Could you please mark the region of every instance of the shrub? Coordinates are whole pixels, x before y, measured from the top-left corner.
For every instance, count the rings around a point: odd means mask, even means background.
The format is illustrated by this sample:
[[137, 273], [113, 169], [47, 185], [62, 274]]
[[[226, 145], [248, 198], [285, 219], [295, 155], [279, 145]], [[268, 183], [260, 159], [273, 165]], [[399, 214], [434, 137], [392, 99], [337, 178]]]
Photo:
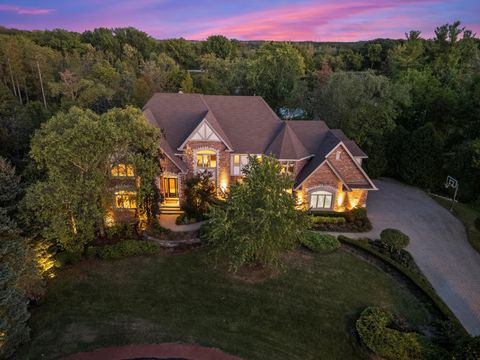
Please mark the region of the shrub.
[[325, 234], [307, 231], [304, 236], [301, 242], [303, 246], [307, 247], [309, 249], [314, 252], [324, 253], [331, 252], [336, 250], [340, 247], [340, 243], [335, 236], [329, 234]]
[[107, 239], [121, 240], [130, 239], [134, 239], [138, 237], [136, 226], [133, 224], [114, 224], [114, 225], [106, 228], [105, 231], [105, 235]]
[[327, 224], [344, 224], [346, 221], [347, 220], [343, 217], [323, 216], [313, 216], [312, 219], [313, 223], [316, 224], [322, 223]]
[[410, 240], [408, 236], [399, 230], [395, 229], [384, 229], [380, 235], [380, 240], [388, 246], [394, 250], [398, 251], [404, 248], [408, 245]]
[[461, 343], [455, 353], [454, 360], [476, 360], [480, 359], [480, 335], [475, 337], [469, 338], [465, 341]]
[[183, 225], [190, 224], [194, 223], [198, 221], [197, 218], [194, 217], [189, 215], [185, 212], [177, 217], [175, 223], [178, 225]]
[[96, 254], [99, 258], [104, 259], [115, 259], [132, 256], [147, 255], [152, 255], [158, 253], [158, 246], [154, 242], [138, 240], [125, 240], [112, 245], [107, 245], [99, 247], [95, 247], [95, 250], [91, 249], [89, 254]]
[[349, 211], [345, 212], [345, 216], [348, 222], [355, 222], [359, 220], [367, 219], [367, 212], [366, 208], [360, 207], [355, 207]]
[[389, 360], [432, 359], [442, 359], [445, 355], [445, 351], [435, 346], [425, 337], [417, 333], [402, 331], [393, 315], [389, 312], [381, 308], [375, 307], [368, 307], [362, 312], [360, 317], [356, 323], [356, 329], [361, 339], [366, 346], [377, 355]]
[[81, 260], [82, 256], [81, 253], [77, 252], [61, 252], [56, 254], [55, 259], [55, 264], [54, 262], [55, 267], [59, 268], [69, 264], [73, 264], [76, 263]]
[[211, 206], [216, 203], [216, 198], [217, 196], [215, 184], [208, 172], [196, 175], [190, 178], [186, 181], [185, 192], [185, 204], [183, 208], [188, 217], [203, 220], [205, 214], [209, 211]]

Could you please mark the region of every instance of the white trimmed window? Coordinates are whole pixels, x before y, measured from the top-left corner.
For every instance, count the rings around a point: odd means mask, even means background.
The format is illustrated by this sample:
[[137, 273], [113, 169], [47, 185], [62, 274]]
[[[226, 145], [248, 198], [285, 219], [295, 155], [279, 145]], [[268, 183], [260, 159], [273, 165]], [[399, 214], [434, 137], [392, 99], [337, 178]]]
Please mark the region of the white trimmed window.
[[237, 176], [241, 176], [243, 167], [248, 164], [248, 155], [246, 154], [233, 154], [231, 157], [231, 162], [232, 160], [231, 167], [231, 175]]
[[285, 173], [290, 175], [294, 173], [295, 161], [280, 161], [281, 167], [282, 167], [281, 172], [282, 174]]
[[211, 150], [201, 150], [196, 153], [196, 162], [197, 170], [201, 170], [215, 169], [217, 165], [217, 156], [215, 151]]
[[333, 195], [331, 192], [325, 191], [315, 191], [310, 194], [310, 208], [313, 209], [330, 209], [332, 208], [333, 200]]

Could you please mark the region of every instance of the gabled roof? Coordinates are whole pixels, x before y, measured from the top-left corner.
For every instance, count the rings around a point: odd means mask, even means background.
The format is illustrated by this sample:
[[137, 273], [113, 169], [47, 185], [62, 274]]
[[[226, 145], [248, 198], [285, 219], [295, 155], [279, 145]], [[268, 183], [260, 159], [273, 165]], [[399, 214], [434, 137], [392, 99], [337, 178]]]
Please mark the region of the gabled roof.
[[187, 142], [187, 141], [191, 140], [196, 133], [202, 126], [206, 126], [216, 135], [216, 139], [223, 142], [229, 150], [233, 150], [231, 144], [223, 130], [218, 122], [210, 110], [208, 110], [204, 117], [193, 131], [189, 134], [178, 148], [178, 150], [182, 150]]
[[[143, 108], [145, 114], [151, 123], [162, 129], [165, 137], [162, 141], [161, 147], [166, 155], [172, 160], [181, 171], [188, 169], [179, 156], [175, 155], [175, 150], [182, 151], [184, 143], [202, 126], [208, 125], [208, 133], [216, 133], [212, 139], [223, 141], [227, 148], [235, 153], [246, 154], [272, 154], [281, 160], [298, 160], [311, 157], [295, 180], [296, 188], [325, 161], [328, 154], [341, 144], [368, 181], [370, 188], [375, 187], [359, 164], [352, 158], [366, 158], [365, 153], [339, 129], [329, 129], [325, 122], [318, 120], [299, 120], [281, 121], [260, 96], [225, 96], [175, 93], [156, 93]], [[349, 184], [342, 180], [348, 188], [356, 188], [365, 187], [365, 184]], [[338, 173], [340, 178], [344, 177], [337, 169], [333, 169]]]
[[[354, 189], [358, 189], [377, 190], [377, 188], [358, 162], [355, 159], [355, 157], [343, 141], [335, 142], [337, 138], [334, 133], [330, 133], [320, 147], [318, 152], [315, 156], [301, 171], [295, 179], [294, 188], [295, 190], [299, 188], [302, 183], [319, 167], [325, 163], [330, 167], [335, 174], [347, 188], [347, 190]], [[362, 174], [365, 180], [365, 183], [357, 183], [347, 182], [342, 174], [327, 158], [338, 146], [342, 146], [345, 150], [357, 168]], [[331, 146], [332, 144], [336, 145]]]
[[289, 122], [283, 122], [276, 136], [272, 142], [268, 147], [265, 152], [267, 154], [272, 154], [279, 159], [288, 160], [292, 160], [303, 159], [312, 155], [305, 147], [300, 140], [296, 134], [292, 129]]

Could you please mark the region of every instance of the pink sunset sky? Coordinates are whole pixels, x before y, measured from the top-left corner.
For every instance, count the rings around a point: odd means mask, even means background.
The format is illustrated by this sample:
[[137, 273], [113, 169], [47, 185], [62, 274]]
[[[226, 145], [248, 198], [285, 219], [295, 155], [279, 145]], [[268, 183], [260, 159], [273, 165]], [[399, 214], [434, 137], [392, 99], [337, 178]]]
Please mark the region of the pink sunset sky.
[[0, 25], [20, 29], [48, 29], [61, 28], [80, 32], [98, 27], [121, 27], [132, 26], [144, 31], [158, 39], [180, 37], [188, 39], [201, 40], [213, 34], [222, 34], [228, 37], [242, 40], [341, 41], [354, 41], [378, 38], [403, 38], [405, 33], [412, 29], [421, 30], [424, 37], [431, 37], [436, 26], [457, 20], [462, 21], [462, 25], [480, 34], [480, 1], [476, 0], [447, 1], [439, 0], [349, 0], [335, 1], [249, 0], [237, 1], [187, 0], [183, 1], [165, 0], [90, 0], [74, 1], [70, 0], [16, 1], [0, 0]]

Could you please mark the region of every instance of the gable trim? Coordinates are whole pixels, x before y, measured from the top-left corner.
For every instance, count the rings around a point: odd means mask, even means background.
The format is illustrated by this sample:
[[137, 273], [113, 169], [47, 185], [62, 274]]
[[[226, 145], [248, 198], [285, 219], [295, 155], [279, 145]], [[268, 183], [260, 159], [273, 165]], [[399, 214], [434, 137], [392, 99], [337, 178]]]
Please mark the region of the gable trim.
[[332, 165], [329, 164], [327, 157], [333, 153], [339, 146], [342, 146], [356, 166], [367, 180], [371, 187], [371, 189], [366, 190], [378, 190], [378, 189], [368, 176], [362, 167], [356, 161], [351, 153], [347, 148], [343, 142], [344, 141], [340, 141], [329, 153], [325, 155], [325, 159], [300, 183], [294, 188], [295, 191], [299, 189], [303, 183], [313, 175], [317, 169], [321, 167], [325, 162], [332, 171], [346, 187], [350, 190], [350, 188]]
[[[233, 150], [228, 144], [218, 133], [205, 118], [195, 127], [195, 128], [189, 135], [181, 145], [176, 149], [183, 151], [185, 146], [188, 141], [192, 140], [192, 138], [200, 129], [204, 124], [212, 131], [212, 133], [216, 135], [216, 136], [219, 140], [221, 142], [226, 146], [229, 151], [233, 151]], [[201, 140], [204, 141], [210, 141], [208, 140]]]

